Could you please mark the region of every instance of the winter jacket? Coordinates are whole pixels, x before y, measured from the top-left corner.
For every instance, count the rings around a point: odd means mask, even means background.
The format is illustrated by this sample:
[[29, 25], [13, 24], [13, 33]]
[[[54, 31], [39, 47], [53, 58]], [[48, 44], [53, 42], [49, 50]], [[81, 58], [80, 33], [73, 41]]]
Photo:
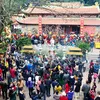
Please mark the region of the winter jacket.
[[66, 95], [70, 89], [70, 85], [69, 87], [68, 82], [65, 86], [65, 89]]
[[67, 95], [68, 99], [72, 99], [74, 94], [73, 90], [72, 93], [70, 90]]
[[79, 81], [74, 85], [76, 85], [75, 90], [75, 92], [80, 92], [81, 82]]
[[67, 96], [60, 96], [60, 99], [58, 100], [68, 100]]
[[82, 91], [85, 93], [89, 93], [90, 87], [88, 84], [84, 84], [82, 88]]
[[33, 81], [27, 81], [27, 86], [28, 88], [32, 88], [33, 86]]

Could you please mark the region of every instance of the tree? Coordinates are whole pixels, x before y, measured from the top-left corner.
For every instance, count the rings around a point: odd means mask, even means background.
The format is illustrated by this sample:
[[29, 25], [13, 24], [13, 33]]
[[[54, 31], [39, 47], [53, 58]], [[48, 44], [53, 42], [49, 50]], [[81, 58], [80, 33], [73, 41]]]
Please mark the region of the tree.
[[22, 37], [17, 40], [16, 41], [17, 48], [18, 48], [22, 49], [20, 48], [26, 45], [31, 45], [32, 43], [31, 44], [31, 39], [27, 37]]
[[24, 4], [25, 0], [0, 0], [0, 34], [2, 32], [5, 26], [10, 25], [11, 25], [12, 21], [11, 20], [11, 16], [13, 16], [15, 14], [19, 13], [21, 9], [21, 6]]
[[79, 41], [77, 43], [77, 47], [78, 47], [82, 50], [83, 54], [85, 54], [87, 53], [85, 52], [90, 50], [90, 44], [85, 42]]

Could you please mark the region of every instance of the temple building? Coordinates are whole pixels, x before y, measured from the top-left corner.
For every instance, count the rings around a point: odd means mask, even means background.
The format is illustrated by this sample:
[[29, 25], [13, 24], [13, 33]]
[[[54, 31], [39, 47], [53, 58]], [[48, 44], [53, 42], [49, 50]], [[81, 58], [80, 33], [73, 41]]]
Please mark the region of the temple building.
[[83, 29], [83, 33], [93, 34], [98, 33], [100, 33], [100, 10], [98, 5], [90, 6], [84, 6], [80, 4], [76, 5], [68, 6], [68, 3], [67, 6], [57, 5], [59, 6], [55, 6], [33, 7], [32, 5], [27, 8], [26, 10], [22, 10], [22, 12], [24, 15], [24, 17], [19, 17], [16, 19], [17, 23], [18, 24], [14, 24], [14, 27], [19, 28], [20, 28], [23, 33], [26, 33], [31, 32], [33, 34], [34, 32], [38, 32], [39, 16], [43, 17], [42, 18], [42, 32], [45, 33], [51, 32], [53, 33], [61, 31], [60, 33], [62, 32], [66, 34], [71, 34], [69, 33], [74, 32], [76, 34], [80, 34], [81, 17], [82, 19], [83, 17], [83, 22], [84, 26]]

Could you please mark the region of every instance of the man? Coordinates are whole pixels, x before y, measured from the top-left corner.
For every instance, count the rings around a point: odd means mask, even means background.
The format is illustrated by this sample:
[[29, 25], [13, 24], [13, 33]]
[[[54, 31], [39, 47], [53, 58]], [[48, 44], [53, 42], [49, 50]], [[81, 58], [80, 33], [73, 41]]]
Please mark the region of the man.
[[90, 88], [89, 83], [88, 81], [85, 82], [87, 83], [82, 86], [82, 90], [84, 94], [84, 100], [88, 100]]
[[4, 100], [5, 97], [5, 100], [7, 100], [8, 96], [7, 98], [7, 92], [8, 86], [6, 82], [4, 81], [2, 82], [0, 82], [0, 85], [2, 89], [2, 95]]
[[50, 93], [51, 83], [51, 81], [49, 77], [45, 82], [46, 86], [46, 93], [48, 97], [50, 97]]
[[44, 99], [42, 100], [46, 100], [45, 91], [45, 83], [44, 85], [43, 81], [41, 81], [40, 88], [40, 95], [41, 93]]
[[100, 90], [99, 92], [98, 90], [97, 95], [95, 99], [96, 100], [100, 100]]

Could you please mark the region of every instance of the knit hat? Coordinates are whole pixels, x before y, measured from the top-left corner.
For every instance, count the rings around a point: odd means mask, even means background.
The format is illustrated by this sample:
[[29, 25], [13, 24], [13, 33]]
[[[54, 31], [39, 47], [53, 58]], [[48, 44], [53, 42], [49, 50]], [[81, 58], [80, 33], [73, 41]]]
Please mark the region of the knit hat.
[[31, 81], [33, 79], [30, 77], [29, 76], [28, 81]]

